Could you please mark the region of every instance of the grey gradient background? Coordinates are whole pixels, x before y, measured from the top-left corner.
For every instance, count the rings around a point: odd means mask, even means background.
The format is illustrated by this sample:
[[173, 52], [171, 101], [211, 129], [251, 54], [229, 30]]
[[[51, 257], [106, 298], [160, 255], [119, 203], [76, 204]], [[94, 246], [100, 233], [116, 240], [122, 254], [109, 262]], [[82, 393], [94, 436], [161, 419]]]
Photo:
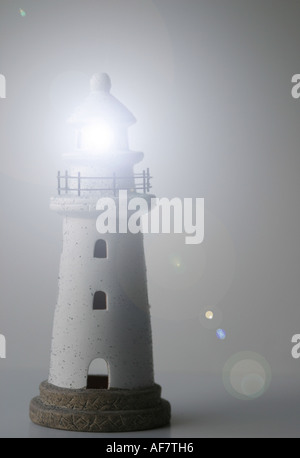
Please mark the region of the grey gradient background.
[[[156, 377], [173, 408], [173, 427], [129, 436], [178, 437], [298, 436], [300, 401], [300, 362], [291, 357], [291, 337], [300, 331], [300, 245], [299, 241], [300, 101], [291, 97], [291, 75], [300, 72], [299, 48], [300, 38], [300, 2], [295, 0], [38, 0], [0, 0], [0, 72], [7, 78], [7, 98], [0, 101], [0, 270], [0, 331], [7, 339], [7, 360], [0, 360], [0, 437], [71, 437], [75, 434], [47, 430], [30, 424], [28, 410], [30, 398], [38, 393], [38, 383], [47, 378], [53, 315], [57, 292], [57, 280], [61, 241], [61, 218], [49, 210], [49, 197], [55, 194], [56, 174], [61, 164], [61, 154], [72, 149], [73, 135], [65, 120], [87, 93], [89, 77], [96, 71], [107, 71], [112, 79], [112, 93], [134, 113], [139, 122], [130, 129], [130, 147], [146, 153], [141, 167], [149, 167], [154, 177], [153, 192], [160, 197], [205, 197], [205, 242], [198, 246], [186, 246], [181, 236], [146, 236], [145, 241], [152, 320]], [[270, 365], [272, 376], [271, 386], [258, 400], [244, 401], [232, 397], [223, 387], [222, 372], [228, 358], [242, 351], [251, 351], [263, 356]], [[225, 341], [218, 340], [214, 330], [208, 329], [200, 318], [200, 310], [218, 307], [222, 318], [219, 325], [228, 333]], [[19, 7], [26, 11], [26, 17], [20, 17]], [[179, 258], [181, 267], [177, 269], [173, 260]]]

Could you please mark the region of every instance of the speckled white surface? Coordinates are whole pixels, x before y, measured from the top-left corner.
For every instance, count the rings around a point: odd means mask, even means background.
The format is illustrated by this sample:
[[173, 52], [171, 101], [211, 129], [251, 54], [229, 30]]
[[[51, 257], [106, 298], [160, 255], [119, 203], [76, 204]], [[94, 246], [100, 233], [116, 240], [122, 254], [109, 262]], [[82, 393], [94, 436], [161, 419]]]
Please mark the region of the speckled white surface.
[[[85, 388], [89, 364], [96, 358], [102, 358], [108, 363], [109, 375], [109, 386], [119, 388], [134, 388], [153, 385], [152, 347], [150, 317], [148, 303], [142, 234], [107, 234], [103, 237], [97, 232], [94, 218], [67, 215], [64, 219], [63, 230], [64, 236], [60, 267], [58, 300], [55, 312], [49, 382], [60, 387], [73, 388]], [[108, 259], [99, 259], [93, 257], [95, 243], [100, 237], [107, 241]], [[93, 310], [93, 296], [96, 291], [104, 291], [107, 295], [107, 310]]]
[[[51, 209], [63, 215], [63, 250], [60, 263], [58, 300], [55, 311], [50, 365], [49, 382], [59, 387], [77, 389], [86, 387], [90, 364], [99, 357], [107, 363], [109, 388], [119, 388], [130, 389], [150, 386], [154, 384], [151, 328], [147, 289], [146, 272], [142, 234], [99, 234], [95, 224], [100, 211], [96, 209], [97, 201], [102, 197], [115, 197], [115, 188], [134, 190], [133, 166], [143, 158], [143, 153], [127, 150], [128, 140], [127, 129], [135, 120], [132, 114], [119, 102], [109, 94], [110, 82], [108, 75], [97, 75], [92, 78], [90, 95], [77, 110], [71, 121], [80, 130], [92, 116], [100, 116], [102, 120], [110, 122], [117, 133], [112, 147], [103, 151], [85, 151], [80, 149], [64, 156], [65, 168], [68, 174], [68, 194], [61, 188], [61, 196], [51, 199]], [[94, 258], [94, 247], [98, 239], [105, 239], [107, 246], [107, 258]], [[106, 293], [106, 310], [93, 310], [93, 302], [95, 293], [100, 291]], [[78, 173], [82, 177], [81, 192], [78, 191]], [[66, 182], [63, 177], [62, 188], [66, 188]]]
[[[153, 370], [151, 329], [147, 289], [147, 283], [142, 234], [99, 234], [96, 227], [97, 211], [95, 211], [96, 202], [103, 195], [95, 192], [95, 196], [69, 197], [63, 196], [52, 199], [51, 208], [63, 215], [63, 251], [61, 255], [59, 278], [59, 291], [54, 320], [49, 382], [57, 386], [76, 389], [86, 387], [89, 365], [95, 358], [102, 358], [108, 363], [109, 387], [120, 388], [135, 388], [149, 386], [154, 383]], [[93, 310], [93, 298], [96, 291], [104, 291], [107, 296], [107, 310]], [[107, 244], [108, 257], [104, 259], [94, 258], [94, 247], [97, 239], [104, 239]], [[113, 172], [105, 166], [104, 173], [109, 175]]]

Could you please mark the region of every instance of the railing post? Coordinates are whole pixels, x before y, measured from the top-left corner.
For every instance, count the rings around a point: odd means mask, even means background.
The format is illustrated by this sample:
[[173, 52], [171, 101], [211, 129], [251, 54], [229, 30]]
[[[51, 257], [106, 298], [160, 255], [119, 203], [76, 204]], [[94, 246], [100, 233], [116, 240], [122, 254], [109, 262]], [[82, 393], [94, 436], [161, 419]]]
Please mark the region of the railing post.
[[58, 194], [60, 197], [61, 193], [61, 184], [60, 179], [61, 181], [60, 172], [59, 170], [57, 175], [58, 185]]
[[68, 172], [66, 169], [65, 174], [65, 191], [67, 195], [68, 193], [69, 186], [68, 183]]
[[78, 173], [78, 196], [82, 195], [81, 194], [81, 175], [79, 171]]
[[147, 168], [147, 192], [151, 191], [150, 190], [150, 170], [151, 169]]
[[146, 173], [144, 169], [143, 171], [143, 191], [145, 195], [146, 192]]

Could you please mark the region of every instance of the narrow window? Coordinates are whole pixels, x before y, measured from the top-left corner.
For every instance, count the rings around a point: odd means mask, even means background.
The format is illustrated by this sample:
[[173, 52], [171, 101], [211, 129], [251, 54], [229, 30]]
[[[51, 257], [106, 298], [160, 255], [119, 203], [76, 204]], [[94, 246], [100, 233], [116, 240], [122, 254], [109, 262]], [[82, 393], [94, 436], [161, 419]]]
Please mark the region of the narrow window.
[[88, 370], [87, 385], [87, 389], [108, 389], [108, 365], [106, 361], [100, 358], [95, 358], [91, 363]]
[[101, 239], [100, 239], [95, 243], [94, 252], [94, 257], [97, 258], [107, 258], [107, 244], [105, 240]]
[[106, 310], [107, 308], [107, 298], [106, 294], [102, 291], [97, 291], [96, 293], [95, 291], [93, 302], [93, 310]]

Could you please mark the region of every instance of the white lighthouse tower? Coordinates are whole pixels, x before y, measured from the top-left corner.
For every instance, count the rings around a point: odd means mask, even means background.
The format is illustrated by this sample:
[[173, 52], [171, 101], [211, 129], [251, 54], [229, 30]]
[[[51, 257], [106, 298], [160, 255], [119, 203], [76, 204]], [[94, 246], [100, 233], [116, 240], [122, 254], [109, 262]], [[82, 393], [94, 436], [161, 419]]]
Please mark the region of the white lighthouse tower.
[[[127, 191], [129, 197], [142, 196], [149, 199], [150, 181], [149, 171], [134, 175], [134, 165], [143, 159], [143, 153], [129, 151], [127, 132], [129, 126], [135, 122], [135, 117], [110, 93], [111, 83], [107, 74], [92, 76], [90, 94], [70, 119], [76, 130], [76, 149], [73, 153], [64, 155], [65, 171], [58, 173], [58, 196], [51, 199], [51, 208], [63, 216], [63, 249], [60, 263], [58, 300], [55, 311], [49, 378], [40, 384], [40, 396], [31, 401], [30, 412], [31, 420], [40, 425], [67, 430], [105, 432], [149, 429], [167, 425], [170, 420], [170, 404], [160, 397], [161, 387], [154, 383], [151, 327], [147, 289], [147, 283], [142, 234], [118, 230], [114, 233], [98, 233], [96, 222], [101, 210], [98, 199], [104, 203], [106, 198], [114, 199], [116, 210], [119, 206], [119, 190]], [[116, 229], [128, 223], [117, 213]], [[105, 373], [94, 371], [100, 361], [105, 369]]]

